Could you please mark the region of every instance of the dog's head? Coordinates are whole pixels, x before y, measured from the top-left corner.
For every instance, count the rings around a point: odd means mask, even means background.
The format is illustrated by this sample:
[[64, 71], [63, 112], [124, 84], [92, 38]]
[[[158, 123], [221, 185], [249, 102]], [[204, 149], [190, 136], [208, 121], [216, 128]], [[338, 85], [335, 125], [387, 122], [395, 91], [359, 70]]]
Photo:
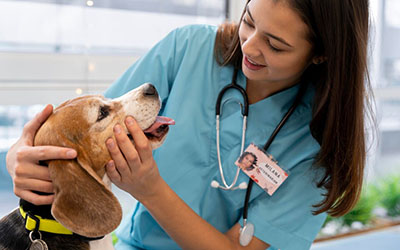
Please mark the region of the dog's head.
[[124, 124], [125, 116], [133, 116], [148, 138], [153, 149], [159, 147], [163, 142], [168, 132], [168, 126], [175, 123], [169, 118], [157, 116], [161, 106], [160, 97], [152, 84], [145, 84], [116, 99], [110, 100], [98, 95], [83, 96], [65, 102], [55, 109], [53, 113], [41, 127], [35, 135], [34, 145], [52, 145], [73, 148], [79, 153], [75, 160], [53, 160], [47, 162], [55, 189], [55, 199], [52, 206], [52, 214], [56, 220], [75, 233], [88, 237], [98, 237], [112, 232], [119, 224], [122, 216], [122, 212], [119, 202], [109, 189], [109, 186], [102, 181], [105, 176], [105, 166], [111, 158], [106, 147], [105, 141], [113, 136], [113, 128], [118, 122], [128, 132]]

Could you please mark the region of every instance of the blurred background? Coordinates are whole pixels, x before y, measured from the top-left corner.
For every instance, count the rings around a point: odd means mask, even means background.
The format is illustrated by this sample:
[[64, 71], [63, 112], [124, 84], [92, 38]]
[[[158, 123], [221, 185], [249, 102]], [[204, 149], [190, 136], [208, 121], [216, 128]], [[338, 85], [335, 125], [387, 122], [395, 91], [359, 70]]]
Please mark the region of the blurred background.
[[[101, 93], [135, 61], [157, 42], [176, 27], [197, 23], [218, 25], [226, 20], [238, 21], [246, 0], [18, 0], [8, 1], [0, 0], [0, 218], [18, 205], [18, 200], [12, 193], [12, 183], [5, 166], [5, 156], [7, 151], [20, 135], [24, 124], [28, 121], [48, 103], [58, 105], [64, 100], [87, 94]], [[368, 184], [360, 206], [350, 217], [328, 221], [321, 233], [321, 238], [359, 229], [370, 228], [378, 217], [397, 222], [400, 214], [400, 24], [400, 0], [370, 0], [371, 12], [370, 74], [375, 96], [378, 132], [370, 146], [367, 172], [365, 178]], [[131, 208], [134, 201], [129, 197], [115, 189], [126, 213]], [[400, 238], [400, 232], [396, 236]]]

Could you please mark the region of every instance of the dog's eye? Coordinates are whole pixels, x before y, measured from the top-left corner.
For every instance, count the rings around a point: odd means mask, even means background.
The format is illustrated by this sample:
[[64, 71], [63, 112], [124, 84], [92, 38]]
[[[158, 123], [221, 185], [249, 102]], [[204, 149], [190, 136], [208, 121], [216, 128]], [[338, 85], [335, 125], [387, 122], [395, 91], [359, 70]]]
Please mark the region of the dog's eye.
[[97, 119], [97, 122], [100, 121], [105, 118], [109, 115], [109, 107], [105, 106], [101, 106], [103, 107], [100, 107], [99, 111], [99, 115]]

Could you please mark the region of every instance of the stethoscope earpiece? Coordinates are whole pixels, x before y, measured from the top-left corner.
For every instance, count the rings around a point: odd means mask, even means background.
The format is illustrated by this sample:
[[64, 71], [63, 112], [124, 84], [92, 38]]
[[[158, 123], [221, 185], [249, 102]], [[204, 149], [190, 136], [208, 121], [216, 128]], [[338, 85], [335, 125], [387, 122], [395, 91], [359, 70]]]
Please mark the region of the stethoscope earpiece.
[[229, 188], [230, 187], [225, 187], [219, 184], [219, 182], [215, 180], [213, 180], [210, 185], [212, 186], [210, 187], [216, 188], [220, 188], [224, 190], [235, 190], [239, 189], [244, 190], [242, 189], [247, 189], [247, 183], [245, 182], [240, 183], [238, 186], [234, 187], [233, 186]]
[[214, 179], [211, 183], [211, 187], [216, 188], [218, 188], [220, 186], [218, 182], [215, 180]]
[[243, 182], [239, 184], [238, 188], [241, 189], [247, 189], [248, 185], [246, 182]]

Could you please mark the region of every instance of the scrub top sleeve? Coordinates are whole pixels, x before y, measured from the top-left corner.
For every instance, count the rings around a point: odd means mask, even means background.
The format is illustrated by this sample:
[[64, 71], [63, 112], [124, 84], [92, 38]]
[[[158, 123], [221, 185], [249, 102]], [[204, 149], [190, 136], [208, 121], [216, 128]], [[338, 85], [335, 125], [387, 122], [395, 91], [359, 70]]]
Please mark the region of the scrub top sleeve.
[[[248, 221], [254, 224], [255, 228], [255, 237], [271, 245], [270, 249], [293, 250], [302, 250], [309, 249], [312, 243], [326, 218], [326, 214], [324, 213], [314, 216], [311, 212], [317, 209], [312, 206], [322, 201], [324, 190], [316, 187], [316, 182], [322, 173], [317, 169], [311, 166], [313, 160], [308, 160], [301, 163], [292, 169], [288, 178], [276, 192], [271, 196], [265, 193], [254, 199], [249, 206]], [[239, 221], [243, 226], [243, 220]]]
[[[131, 242], [132, 240], [129, 236], [131, 232], [131, 224], [129, 219], [124, 219], [126, 220], [122, 220], [122, 222], [120, 226], [119, 226], [117, 230], [117, 234], [118, 240], [115, 246], [115, 249], [122, 250], [133, 250], [140, 249], [142, 248], [132, 246]], [[126, 232], [128, 233], [123, 233]]]
[[168, 34], [166, 37], [159, 42], [150, 50], [133, 64], [129, 69], [106, 90], [104, 96], [108, 98], [116, 98], [137, 87], [145, 83], [152, 83], [156, 88], [163, 102], [167, 97], [175, 75], [174, 69], [175, 65], [175, 57], [177, 29]]

